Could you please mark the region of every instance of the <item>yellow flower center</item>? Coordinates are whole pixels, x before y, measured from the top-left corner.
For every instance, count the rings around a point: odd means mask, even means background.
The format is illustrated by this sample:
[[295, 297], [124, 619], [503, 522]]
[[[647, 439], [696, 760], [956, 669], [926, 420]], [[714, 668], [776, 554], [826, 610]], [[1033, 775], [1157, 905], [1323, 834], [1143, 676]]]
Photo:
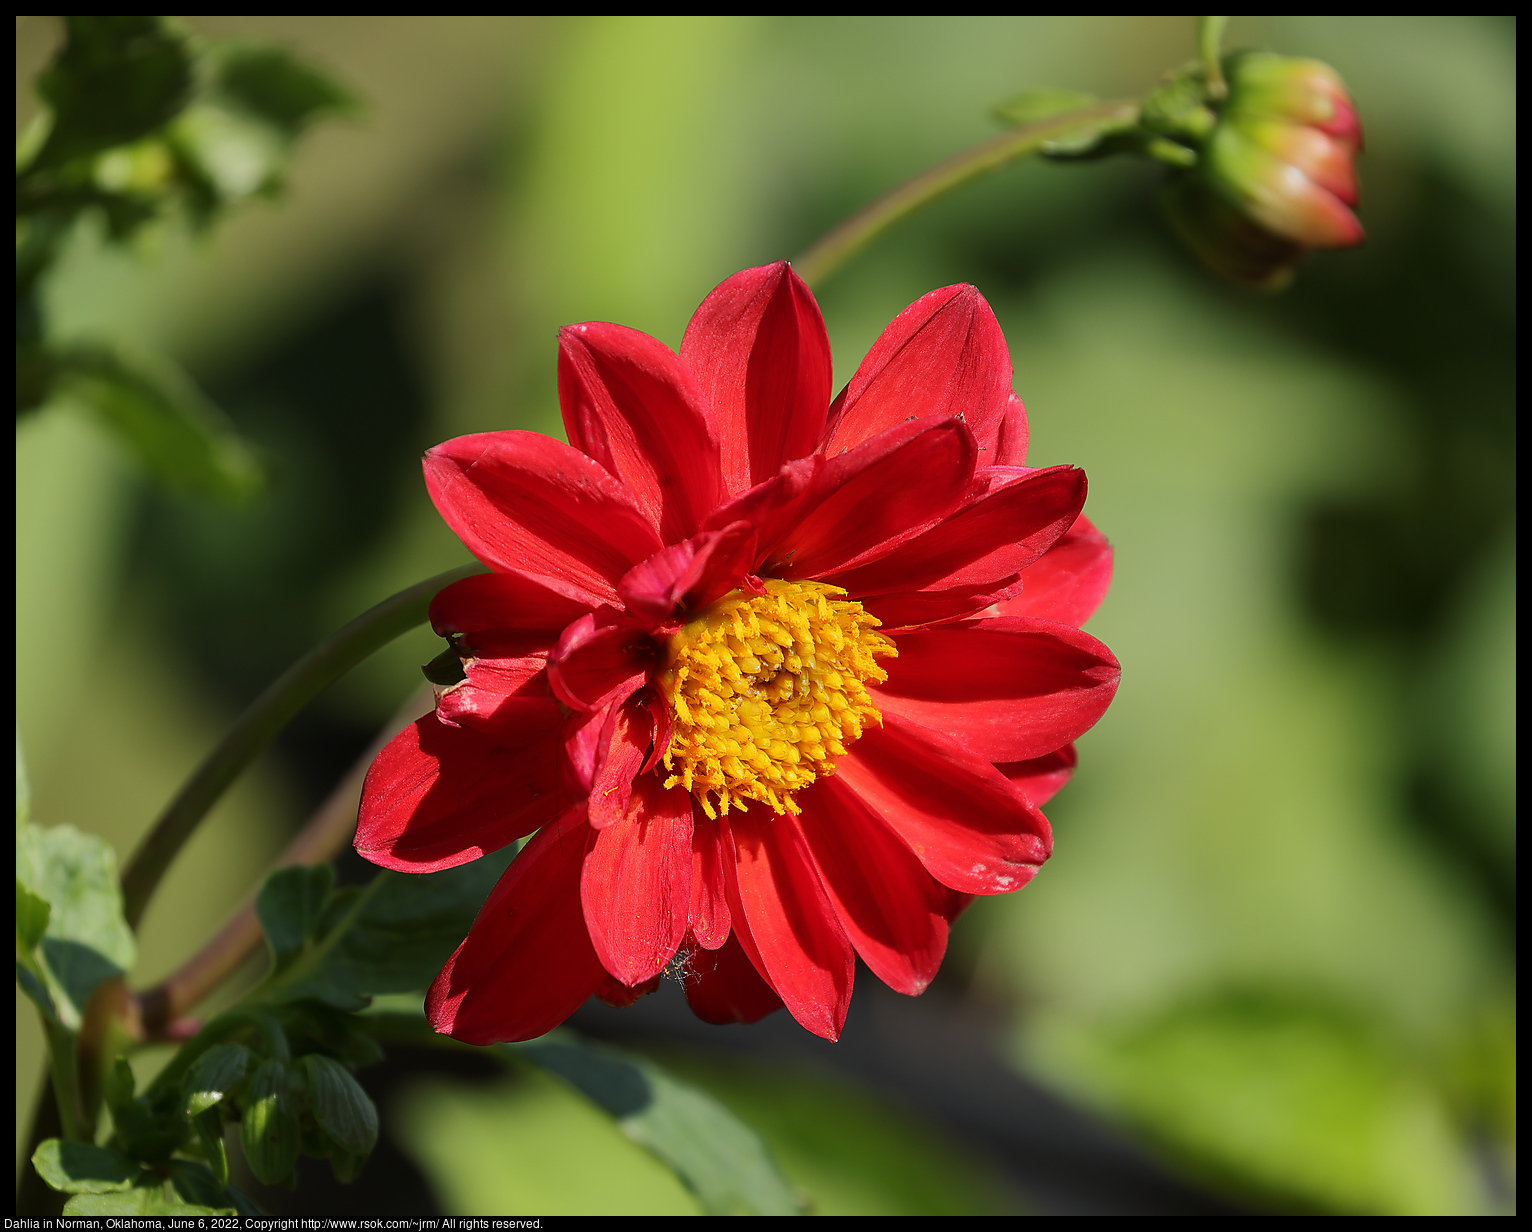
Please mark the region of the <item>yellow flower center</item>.
[[799, 811], [792, 794], [828, 774], [869, 722], [881, 724], [881, 716], [869, 698], [864, 682], [883, 683], [888, 675], [874, 660], [898, 654], [891, 639], [875, 631], [880, 623], [857, 603], [840, 598], [846, 591], [827, 584], [766, 579], [764, 595], [736, 589], [672, 636], [666, 669], [658, 680], [675, 715], [672, 738], [664, 759], [667, 788], [679, 784], [697, 797], [710, 818], [757, 799], [779, 813]]

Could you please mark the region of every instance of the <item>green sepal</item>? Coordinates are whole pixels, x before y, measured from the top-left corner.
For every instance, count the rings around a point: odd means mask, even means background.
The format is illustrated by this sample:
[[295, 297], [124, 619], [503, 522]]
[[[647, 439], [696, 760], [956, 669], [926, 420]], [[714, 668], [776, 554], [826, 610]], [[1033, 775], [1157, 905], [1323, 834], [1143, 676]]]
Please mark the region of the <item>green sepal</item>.
[[378, 1119], [376, 1109], [370, 1098], [352, 1075], [336, 1061], [317, 1053], [302, 1057], [296, 1068], [305, 1081], [309, 1109], [319, 1130], [332, 1142], [348, 1154], [365, 1158], [375, 1147], [378, 1134]]
[[187, 1115], [195, 1118], [231, 1096], [247, 1072], [254, 1053], [244, 1045], [216, 1045], [198, 1057], [182, 1079], [181, 1089]]
[[229, 1179], [229, 1169], [227, 1151], [222, 1132], [222, 1120], [216, 1108], [210, 1108], [190, 1118], [202, 1152], [212, 1174], [220, 1186], [226, 1185]]
[[116, 1057], [104, 1083], [103, 1094], [107, 1106], [112, 1112], [115, 1119], [132, 1102], [136, 1089], [136, 1079], [132, 1069], [125, 1056]]
[[284, 1184], [291, 1181], [301, 1145], [301, 1127], [298, 1108], [290, 1087], [286, 1065], [276, 1059], [262, 1062], [251, 1080], [243, 1099], [244, 1109], [241, 1125], [241, 1141], [245, 1156], [253, 1174], [264, 1184]]
[[42, 1180], [55, 1190], [73, 1194], [102, 1194], [128, 1190], [141, 1181], [145, 1173], [136, 1162], [116, 1150], [82, 1142], [49, 1138], [38, 1146], [32, 1157], [32, 1164]]

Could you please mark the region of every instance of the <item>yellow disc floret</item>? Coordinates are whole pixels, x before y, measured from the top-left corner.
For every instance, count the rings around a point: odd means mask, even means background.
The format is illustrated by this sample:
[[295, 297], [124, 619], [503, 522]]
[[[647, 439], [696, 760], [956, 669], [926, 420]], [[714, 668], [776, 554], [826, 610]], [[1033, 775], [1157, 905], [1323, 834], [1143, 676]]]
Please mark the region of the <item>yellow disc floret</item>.
[[892, 639], [876, 631], [880, 622], [844, 596], [843, 589], [821, 583], [766, 579], [764, 595], [738, 589], [712, 605], [671, 638], [667, 666], [659, 681], [674, 714], [673, 734], [664, 758], [667, 788], [680, 784], [699, 799], [710, 818], [756, 799], [779, 813], [799, 811], [792, 793], [833, 772], [837, 761], [870, 723], [882, 724], [864, 684], [888, 679], [875, 658], [897, 655]]

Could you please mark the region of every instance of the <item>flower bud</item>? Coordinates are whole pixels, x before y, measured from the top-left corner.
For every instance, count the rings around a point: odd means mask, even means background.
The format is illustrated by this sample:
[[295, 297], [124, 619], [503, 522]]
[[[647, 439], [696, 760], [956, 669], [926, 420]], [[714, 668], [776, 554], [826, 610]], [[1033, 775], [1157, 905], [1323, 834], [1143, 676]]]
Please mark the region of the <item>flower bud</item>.
[[306, 1086], [309, 1107], [319, 1132], [349, 1155], [365, 1158], [375, 1146], [378, 1133], [378, 1121], [375, 1107], [356, 1079], [339, 1063], [324, 1055], [312, 1054], [302, 1058], [298, 1064]]
[[246, 1104], [241, 1123], [241, 1144], [252, 1173], [264, 1184], [281, 1184], [290, 1181], [298, 1158], [301, 1142], [301, 1127], [298, 1109], [290, 1088], [286, 1067], [281, 1061], [267, 1060], [261, 1064], [250, 1081], [245, 1097]]
[[1260, 52], [1240, 52], [1223, 59], [1228, 91], [1215, 125], [1200, 146], [1194, 166], [1172, 178], [1164, 199], [1172, 224], [1200, 257], [1218, 272], [1242, 282], [1271, 287], [1283, 284], [1290, 276], [1291, 266], [1310, 249], [1351, 246], [1363, 241], [1363, 229], [1350, 208], [1359, 201], [1355, 160], [1364, 140], [1357, 113], [1338, 73], [1321, 62]]

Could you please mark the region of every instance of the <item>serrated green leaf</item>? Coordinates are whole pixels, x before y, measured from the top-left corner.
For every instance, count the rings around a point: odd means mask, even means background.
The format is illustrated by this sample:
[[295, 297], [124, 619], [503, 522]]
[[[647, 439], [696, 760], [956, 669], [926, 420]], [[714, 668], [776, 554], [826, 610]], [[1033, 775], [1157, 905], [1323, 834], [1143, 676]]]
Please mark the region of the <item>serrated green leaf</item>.
[[231, 1197], [225, 1190], [226, 1174], [221, 1182], [206, 1165], [192, 1160], [175, 1159], [170, 1161], [168, 1167], [170, 1183], [181, 1201], [201, 1208], [230, 1214], [237, 1213]]
[[320, 1131], [348, 1155], [366, 1157], [376, 1145], [378, 1130], [377, 1112], [371, 1100], [353, 1076], [339, 1063], [324, 1055], [310, 1054], [299, 1060], [298, 1067], [306, 1082], [309, 1108]]
[[242, 1045], [217, 1045], [209, 1049], [198, 1058], [184, 1076], [181, 1087], [187, 1115], [194, 1117], [214, 1107], [229, 1096], [244, 1077], [253, 1058], [252, 1050]]
[[128, 357], [103, 347], [79, 345], [54, 353], [55, 385], [74, 394], [100, 417], [130, 446], [150, 474], [170, 489], [235, 504], [247, 500], [265, 487], [266, 471], [256, 452], [237, 435], [224, 415], [179, 368], [164, 358]]
[[160, 18], [152, 16], [99, 15], [65, 17], [67, 42], [38, 81], [38, 92], [54, 111], [50, 134], [27, 170], [41, 169], [140, 138], [168, 121], [181, 107], [192, 85], [191, 63], [182, 38]]
[[267, 1060], [260, 1065], [252, 1079], [244, 1101], [246, 1105], [241, 1122], [241, 1142], [247, 1162], [256, 1178], [266, 1184], [281, 1184], [289, 1180], [298, 1159], [301, 1143], [301, 1126], [298, 1110], [289, 1085], [286, 1065], [276, 1060]]
[[35, 951], [40, 960], [37, 972], [45, 982], [60, 1023], [71, 1030], [77, 1029], [87, 1000], [102, 980], [122, 975], [134, 962], [137, 947], [122, 914], [122, 898], [117, 876], [115, 852], [104, 840], [67, 826], [43, 828], [28, 824], [17, 829], [17, 881], [31, 894], [45, 901], [51, 908], [43, 936]]
[[312, 867], [296, 866], [278, 869], [269, 876], [257, 895], [256, 910], [272, 956], [274, 973], [283, 972], [315, 939], [319, 924], [334, 886], [334, 869], [327, 864]]
[[128, 1190], [142, 1177], [142, 1170], [136, 1162], [117, 1151], [87, 1143], [58, 1139], [49, 1139], [40, 1144], [31, 1160], [39, 1176], [52, 1188], [58, 1191], [77, 1194], [102, 1194]]
[[257, 996], [263, 1000], [282, 1001], [312, 998], [345, 1010], [361, 1009], [371, 996], [424, 990], [465, 936], [486, 896], [515, 853], [511, 847], [469, 864], [429, 875], [382, 872], [354, 901], [350, 910], [313, 949], [306, 953]]
[[560, 1077], [616, 1118], [624, 1134], [670, 1166], [710, 1214], [802, 1214], [796, 1199], [756, 1134], [707, 1093], [679, 1080], [649, 1060], [611, 1048], [561, 1038], [500, 1047]]
[[1098, 101], [1097, 95], [1082, 92], [1048, 88], [1043, 88], [1022, 93], [993, 107], [993, 116], [1006, 125], [1021, 125], [1064, 112], [1088, 106]]

